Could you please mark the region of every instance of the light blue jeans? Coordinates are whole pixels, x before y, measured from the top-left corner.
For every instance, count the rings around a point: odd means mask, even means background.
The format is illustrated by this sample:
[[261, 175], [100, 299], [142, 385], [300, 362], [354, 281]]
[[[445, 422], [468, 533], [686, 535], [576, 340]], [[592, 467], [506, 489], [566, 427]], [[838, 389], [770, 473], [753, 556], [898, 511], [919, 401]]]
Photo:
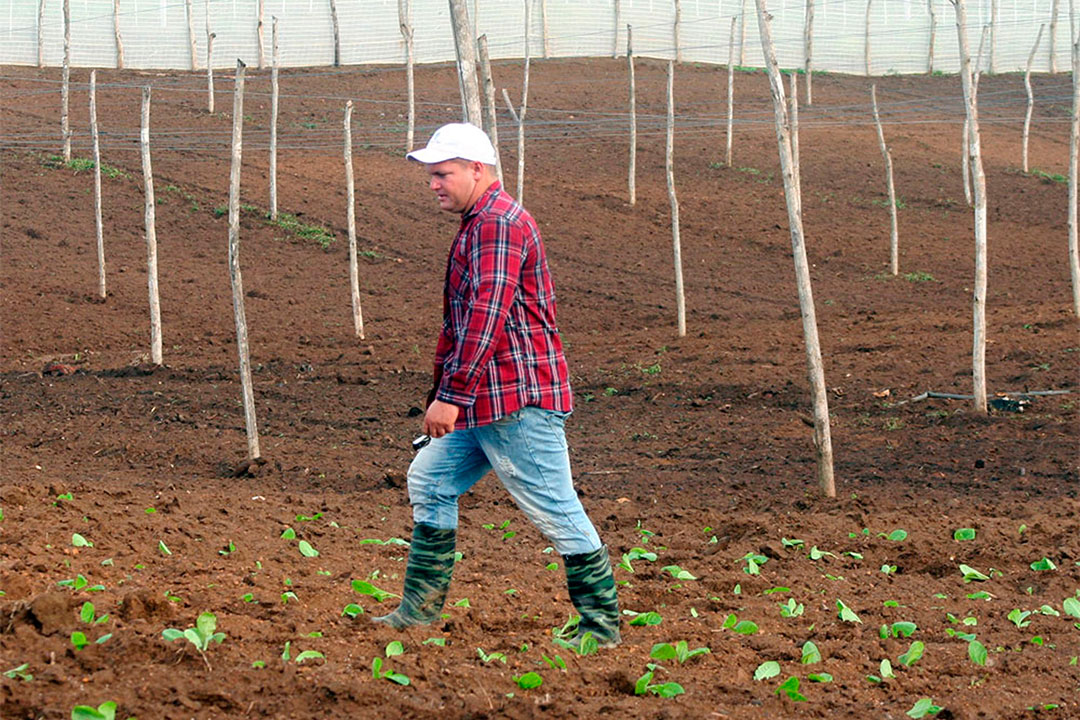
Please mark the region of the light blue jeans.
[[458, 524], [458, 499], [492, 468], [520, 508], [562, 555], [594, 552], [601, 546], [597, 532], [585, 512], [573, 486], [564, 426], [568, 414], [527, 406], [489, 425], [453, 432], [440, 438], [435, 438], [418, 452], [407, 473], [408, 489], [415, 523], [425, 523], [441, 529], [457, 528]]

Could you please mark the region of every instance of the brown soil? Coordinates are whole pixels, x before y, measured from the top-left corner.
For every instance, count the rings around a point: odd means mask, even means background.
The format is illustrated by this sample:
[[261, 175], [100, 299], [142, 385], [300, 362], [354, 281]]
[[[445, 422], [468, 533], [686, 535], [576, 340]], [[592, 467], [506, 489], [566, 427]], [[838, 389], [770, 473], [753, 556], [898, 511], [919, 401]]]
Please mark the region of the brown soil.
[[[439, 321], [442, 266], [455, 219], [437, 212], [421, 170], [400, 159], [402, 74], [397, 68], [284, 74], [280, 208], [335, 233], [329, 248], [266, 222], [267, 76], [253, 73], [248, 82], [241, 255], [264, 464], [236, 472], [246, 452], [226, 258], [227, 219], [212, 212], [226, 203], [231, 98], [222, 91], [216, 116], [205, 113], [201, 77], [109, 72], [98, 79], [106, 162], [127, 174], [103, 180], [110, 297], [97, 303], [91, 174], [57, 164], [57, 72], [7, 68], [3, 82], [2, 241], [0, 664], [34, 676], [0, 676], [0, 717], [67, 718], [75, 704], [119, 703], [118, 717], [443, 718], [903, 717], [925, 696], [954, 718], [1017, 718], [1036, 714], [1079, 717], [1078, 631], [1062, 604], [1080, 588], [1076, 395], [1043, 396], [1024, 410], [979, 417], [964, 400], [910, 400], [926, 390], [970, 393], [972, 218], [961, 191], [956, 77], [879, 79], [900, 196], [901, 277], [889, 277], [883, 173], [864, 78], [816, 77], [814, 108], [803, 108], [802, 157], [806, 230], [830, 400], [839, 497], [818, 497], [808, 421], [811, 413], [785, 208], [764, 75], [739, 75], [735, 167], [722, 167], [722, 70], [680, 66], [675, 94], [682, 114], [676, 158], [689, 315], [687, 338], [676, 337], [668, 202], [663, 169], [664, 65], [642, 62], [638, 74], [641, 120], [637, 206], [626, 204], [624, 113], [624, 65], [619, 61], [539, 62], [533, 67], [525, 202], [541, 223], [554, 273], [578, 405], [568, 430], [579, 491], [614, 556], [642, 546], [660, 556], [617, 571], [624, 609], [662, 614], [658, 627], [625, 626], [622, 647], [581, 658], [552, 644], [551, 633], [572, 612], [556, 558], [490, 477], [463, 501], [460, 562], [444, 623], [402, 635], [341, 614], [354, 601], [373, 614], [393, 605], [352, 592], [354, 578], [399, 592], [405, 549], [360, 540], [409, 537], [411, 523], [404, 482]], [[987, 370], [990, 390], [1076, 390], [1080, 353], [1066, 261], [1066, 185], [1017, 171], [1023, 91], [1019, 76], [983, 78], [990, 228]], [[154, 84], [153, 137], [165, 367], [149, 367], [137, 87]], [[358, 225], [366, 340], [351, 336], [339, 118], [345, 95], [357, 98]], [[1064, 78], [1042, 77], [1031, 153], [1033, 168], [1066, 173], [1068, 92]], [[654, 644], [681, 640], [712, 653], [661, 665], [653, 683], [678, 682], [687, 692], [673, 699], [633, 693]], [[452, 69], [420, 70], [421, 138], [458, 108]], [[204, 655], [162, 639], [162, 629], [191, 627], [202, 611], [213, 611], [227, 639]], [[412, 680], [407, 688], [372, 676], [372, 662], [396, 638], [406, 651], [386, 664]], [[88, 157], [84, 87], [72, 92], [77, 156]], [[974, 633], [990, 653], [983, 667], [948, 630]], [[509, 187], [514, 188], [513, 128], [501, 124]], [[879, 625], [916, 622], [912, 638], [879, 638]], [[802, 679], [803, 703], [773, 692], [790, 675]], [[910, 668], [897, 660], [914, 639], [925, 643], [925, 656]], [[767, 659], [781, 662], [781, 676], [755, 682], [754, 670]], [[516, 89], [520, 65], [498, 65], [497, 81]], [[747, 636], [723, 627], [731, 613], [759, 627]], [[531, 670], [542, 674], [543, 686], [523, 691], [513, 679]], [[1006, 615], [1046, 606], [1062, 614], [1034, 613], [1020, 629]], [[78, 615], [87, 600], [109, 621], [89, 626]], [[808, 639], [822, 652], [820, 664], [799, 663]], [[744, 571], [747, 552], [768, 558], [757, 576]], [[806, 610], [784, 619], [777, 606], [792, 597]], [[961, 562], [991, 576], [965, 585]], [[838, 618], [838, 599], [859, 615], [861, 625]], [[660, 567], [688, 569], [697, 579], [677, 581]], [[897, 676], [873, 683], [887, 657]], [[952, 540], [962, 526], [977, 529], [975, 541]], [[92, 644], [75, 651], [71, 632], [84, 632]], [[301, 556], [300, 539], [319, 549], [318, 558]], [[80, 576], [89, 584], [78, 590], [57, 583]], [[832, 683], [809, 682], [809, 673], [830, 673]], [[1057, 570], [1030, 569], [1045, 555]], [[506, 655], [484, 663], [477, 648]], [[294, 661], [309, 649], [326, 659]], [[812, 546], [834, 554], [809, 560]], [[94, 547], [72, 547], [77, 532]], [[559, 654], [565, 671], [543, 662]]]

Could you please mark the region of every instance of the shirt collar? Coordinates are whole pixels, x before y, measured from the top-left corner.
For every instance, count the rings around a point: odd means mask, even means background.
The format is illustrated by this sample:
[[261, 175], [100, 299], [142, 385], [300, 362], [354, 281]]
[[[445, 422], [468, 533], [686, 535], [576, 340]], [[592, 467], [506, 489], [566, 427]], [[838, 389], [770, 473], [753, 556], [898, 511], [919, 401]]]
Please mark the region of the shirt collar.
[[501, 191], [501, 183], [496, 179], [485, 191], [471, 208], [463, 214], [462, 220], [467, 221], [487, 208], [493, 203], [495, 195]]

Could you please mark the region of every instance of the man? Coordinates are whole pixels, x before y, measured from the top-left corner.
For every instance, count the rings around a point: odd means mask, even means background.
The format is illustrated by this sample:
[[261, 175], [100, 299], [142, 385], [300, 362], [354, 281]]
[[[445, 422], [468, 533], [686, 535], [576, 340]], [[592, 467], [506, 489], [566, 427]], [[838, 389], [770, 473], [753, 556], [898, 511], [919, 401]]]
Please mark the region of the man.
[[432, 440], [417, 453], [407, 475], [414, 525], [401, 603], [393, 613], [374, 619], [398, 629], [431, 623], [440, 617], [453, 571], [459, 498], [492, 468], [519, 506], [563, 556], [570, 597], [581, 617], [574, 643], [579, 645], [589, 632], [601, 647], [620, 643], [618, 602], [608, 553], [582, 506], [573, 487], [563, 423], [573, 408], [568, 372], [556, 323], [555, 296], [539, 231], [530, 214], [503, 190], [495, 175], [496, 153], [485, 132], [471, 124], [457, 123], [439, 127], [426, 146], [406, 156], [425, 165], [441, 209], [461, 215], [460, 227], [450, 249], [445, 278], [443, 323], [436, 350], [435, 381], [422, 427]]

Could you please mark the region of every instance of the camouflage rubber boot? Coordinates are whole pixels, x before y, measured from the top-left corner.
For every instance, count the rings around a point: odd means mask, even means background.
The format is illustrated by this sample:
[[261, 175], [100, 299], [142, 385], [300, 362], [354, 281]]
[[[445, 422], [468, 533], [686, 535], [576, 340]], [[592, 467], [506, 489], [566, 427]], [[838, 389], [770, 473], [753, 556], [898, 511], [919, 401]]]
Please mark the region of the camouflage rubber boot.
[[417, 625], [426, 625], [438, 620], [445, 602], [455, 561], [456, 529], [440, 529], [424, 523], [419, 523], [414, 526], [407, 564], [402, 599], [397, 609], [390, 614], [373, 618], [374, 622], [384, 623], [396, 629]]
[[578, 644], [586, 633], [591, 633], [600, 647], [613, 647], [621, 642], [619, 627], [620, 617], [615, 583], [607, 547], [603, 546], [590, 553], [563, 556], [571, 601], [581, 616], [577, 634], [570, 644]]

